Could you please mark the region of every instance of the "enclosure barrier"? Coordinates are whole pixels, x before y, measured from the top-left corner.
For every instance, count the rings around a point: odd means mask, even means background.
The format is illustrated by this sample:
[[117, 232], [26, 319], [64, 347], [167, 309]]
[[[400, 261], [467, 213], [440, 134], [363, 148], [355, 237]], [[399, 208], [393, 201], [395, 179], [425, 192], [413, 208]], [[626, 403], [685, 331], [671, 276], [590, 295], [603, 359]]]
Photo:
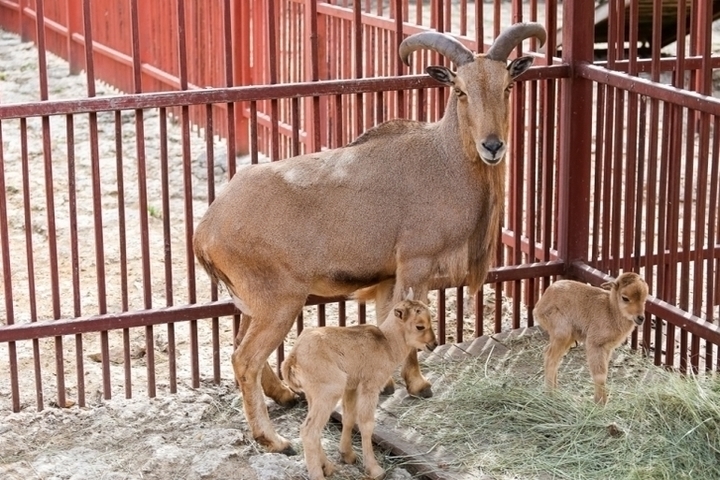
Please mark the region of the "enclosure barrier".
[[[35, 99], [15, 104], [0, 96], [0, 245], [3, 286], [0, 292], [0, 348], [10, 361], [0, 372], [0, 381], [10, 387], [7, 409], [90, 403], [115, 396], [175, 392], [180, 381], [193, 386], [232, 378], [229, 361], [238, 320], [233, 306], [196, 266], [191, 247], [194, 226], [225, 180], [242, 164], [264, 162], [343, 145], [370, 126], [397, 117], [434, 121], [442, 115], [448, 92], [422, 73], [425, 65], [444, 61], [435, 54], [418, 55], [409, 71], [396, 58], [397, 45], [407, 35], [427, 28], [449, 32], [474, 50], [483, 50], [504, 26], [523, 20], [540, 21], [553, 33], [544, 47], [528, 42], [535, 64], [514, 90], [506, 209], [496, 263], [481, 294], [472, 299], [465, 288], [438, 280], [433, 293], [440, 342], [460, 342], [470, 337], [533, 325], [532, 307], [545, 285], [558, 276], [572, 276], [596, 285], [628, 268], [639, 272], [650, 282], [649, 319], [631, 340], [657, 363], [688, 372], [719, 369], [720, 239], [718, 202], [720, 153], [720, 101], [713, 98], [713, 69], [719, 67], [708, 2], [687, 8], [678, 2], [678, 43], [662, 45], [662, 1], [651, 2], [652, 44], [639, 42], [640, 2], [608, 1], [607, 38], [601, 61], [596, 61], [592, 19], [577, 1], [471, 3], [466, 0], [321, 2], [294, 0], [148, 2], [104, 0], [22, 1], [0, 0], [0, 26], [38, 44], [39, 90]], [[306, 325], [363, 323], [372, 315], [361, 303], [312, 297], [298, 320], [298, 331]], [[87, 79], [86, 98], [53, 99], [48, 50], [68, 59], [70, 71]], [[101, 79], [126, 93], [98, 94], [95, 80]], [[55, 399], [48, 402], [44, 392], [54, 383]], [[637, 57], [640, 46], [651, 52], [648, 58]], [[282, 347], [274, 360], [277, 366], [285, 354]]]

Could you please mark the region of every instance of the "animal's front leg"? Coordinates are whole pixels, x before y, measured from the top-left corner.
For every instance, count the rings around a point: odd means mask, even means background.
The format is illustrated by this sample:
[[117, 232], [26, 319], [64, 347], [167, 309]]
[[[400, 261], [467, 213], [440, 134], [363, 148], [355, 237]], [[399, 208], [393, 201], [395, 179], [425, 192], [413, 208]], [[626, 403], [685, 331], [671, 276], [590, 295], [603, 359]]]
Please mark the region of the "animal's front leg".
[[593, 379], [595, 390], [594, 401], [599, 404], [604, 405], [607, 401], [606, 385], [610, 353], [605, 347], [587, 343], [586, 346], [588, 365]]
[[409, 394], [424, 398], [430, 398], [433, 394], [430, 384], [421, 373], [416, 350], [412, 350], [406, 359], [402, 369], [402, 376], [406, 383], [406, 387]]

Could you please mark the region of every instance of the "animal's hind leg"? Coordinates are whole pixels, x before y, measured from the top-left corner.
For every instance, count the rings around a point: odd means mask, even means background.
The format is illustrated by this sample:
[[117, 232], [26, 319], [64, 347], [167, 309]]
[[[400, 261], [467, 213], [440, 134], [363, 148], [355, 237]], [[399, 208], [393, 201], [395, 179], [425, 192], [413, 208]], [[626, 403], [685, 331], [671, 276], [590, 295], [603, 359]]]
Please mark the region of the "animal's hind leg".
[[315, 382], [313, 387], [307, 387], [306, 394], [308, 402], [308, 414], [300, 429], [300, 434], [303, 445], [305, 459], [310, 479], [315, 480], [323, 479], [333, 473], [336, 468], [328, 459], [321, 443], [321, 438], [323, 429], [330, 417], [331, 413], [342, 394], [342, 384], [331, 384], [325, 385]]
[[344, 463], [349, 464], [355, 463], [356, 459], [356, 455], [352, 447], [352, 435], [353, 429], [356, 423], [356, 413], [357, 389], [346, 389], [343, 395], [342, 408], [342, 432], [339, 444], [339, 452]]
[[[294, 406], [297, 402], [297, 395], [282, 382], [267, 361], [262, 369], [261, 383], [264, 393], [278, 404], [285, 407], [289, 407]], [[251, 319], [248, 315], [242, 314], [240, 324], [236, 339], [237, 346], [240, 344], [251, 323]]]
[[548, 389], [551, 390], [557, 388], [557, 380], [558, 370], [564, 356], [574, 344], [573, 337], [557, 336], [550, 335], [550, 342], [545, 349], [544, 354], [544, 360], [545, 382]]
[[372, 441], [372, 436], [375, 425], [375, 411], [378, 401], [378, 393], [365, 389], [358, 392], [357, 405], [357, 413], [358, 427], [361, 433], [363, 457], [363, 461], [366, 473], [371, 477], [375, 479], [380, 479], [384, 477], [384, 471], [378, 463], [375, 457]]
[[304, 298], [295, 298], [284, 301], [278, 299], [273, 312], [267, 311], [256, 312], [255, 317], [245, 319], [246, 323], [241, 329], [244, 334], [232, 356], [232, 362], [236, 379], [242, 392], [245, 415], [254, 438], [271, 452], [294, 453], [289, 441], [277, 434], [270, 421], [262, 390], [261, 375], [269, 356], [282, 342], [292, 325], [304, 302]]

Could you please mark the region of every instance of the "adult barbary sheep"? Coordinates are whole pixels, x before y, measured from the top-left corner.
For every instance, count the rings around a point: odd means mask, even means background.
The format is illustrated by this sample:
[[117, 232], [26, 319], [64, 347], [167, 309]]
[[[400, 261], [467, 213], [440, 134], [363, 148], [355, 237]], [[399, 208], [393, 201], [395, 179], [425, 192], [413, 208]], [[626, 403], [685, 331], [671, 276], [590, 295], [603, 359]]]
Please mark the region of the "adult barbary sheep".
[[[476, 55], [459, 42], [438, 32], [422, 32], [406, 38], [400, 45], [400, 56], [406, 63], [411, 52], [427, 48], [448, 57], [457, 67], [457, 72], [437, 65], [426, 69], [433, 78], [453, 88], [444, 116], [436, 124], [396, 119], [374, 127], [345, 147], [271, 163], [251, 166], [237, 172], [208, 209], [194, 233], [194, 252], [199, 262], [214, 280], [224, 283], [242, 315], [232, 365], [242, 393], [245, 414], [255, 439], [272, 452], [292, 452], [288, 441], [276, 433], [270, 421], [261, 388], [280, 405], [293, 403], [296, 395], [282, 383], [265, 361], [281, 343], [310, 294], [325, 296], [349, 295], [361, 289], [375, 286], [377, 319], [383, 319], [390, 305], [396, 304], [411, 287], [417, 299], [426, 300], [430, 280], [440, 272], [458, 285], [467, 281], [473, 292], [483, 284], [494, 250], [504, 198], [505, 164], [509, 126], [509, 96], [513, 81], [533, 63], [529, 56], [506, 62], [510, 53], [524, 38], [537, 37], [543, 44], [547, 34], [539, 23], [515, 24], [500, 35], [486, 54]], [[431, 385], [422, 377], [414, 350], [405, 362], [403, 374], [409, 394], [427, 396]]]
[[559, 280], [548, 287], [534, 309], [534, 314], [539, 325], [549, 333], [550, 341], [545, 350], [544, 364], [546, 385], [551, 390], [557, 388], [557, 377], [558, 369], [563, 357], [576, 342], [585, 342], [588, 366], [594, 382], [595, 392], [594, 399], [596, 403], [605, 404], [607, 400], [606, 385], [610, 355], [644, 319], [644, 309], [648, 291], [647, 283], [637, 273], [625, 272], [614, 281], [604, 283], [600, 288], [570, 280]]
[[374, 416], [380, 392], [386, 381], [410, 351], [427, 349], [432, 350], [438, 345], [432, 328], [430, 311], [424, 303], [414, 300], [411, 289], [406, 299], [395, 305], [379, 328], [373, 325], [357, 325], [349, 327], [323, 327], [307, 329], [302, 332], [282, 366], [283, 378], [293, 390], [305, 393], [308, 403], [308, 413], [300, 432], [310, 480], [322, 480], [336, 469], [328, 459], [321, 444], [322, 431], [337, 403], [342, 399], [342, 431], [339, 449], [344, 463], [354, 463], [357, 457], [352, 448], [352, 431], [356, 422], [361, 434], [363, 458], [366, 473], [373, 478], [380, 478], [385, 474], [375, 458], [372, 443], [372, 436], [375, 424]]

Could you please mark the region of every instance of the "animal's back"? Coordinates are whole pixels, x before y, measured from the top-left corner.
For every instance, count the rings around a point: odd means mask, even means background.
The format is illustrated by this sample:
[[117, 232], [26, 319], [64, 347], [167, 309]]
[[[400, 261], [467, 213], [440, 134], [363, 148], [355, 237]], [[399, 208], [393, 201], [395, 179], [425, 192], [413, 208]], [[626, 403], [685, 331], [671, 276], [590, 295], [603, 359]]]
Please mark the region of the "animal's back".
[[314, 383], [323, 383], [327, 381], [336, 381], [340, 377], [348, 388], [355, 388], [359, 383], [376, 384], [380, 389], [397, 366], [391, 360], [390, 348], [382, 331], [374, 325], [358, 325], [347, 327], [321, 327], [305, 329], [298, 338], [288, 357], [283, 364], [283, 376], [291, 379], [288, 385], [295, 390], [302, 390], [302, 381], [310, 381]]
[[588, 319], [596, 316], [598, 308], [603, 308], [607, 303], [610, 293], [603, 289], [572, 280], [558, 280], [547, 288], [535, 306], [533, 313], [540, 325], [546, 329], [550, 327], [549, 322], [553, 322], [555, 317], [564, 317], [575, 323], [585, 323]]

